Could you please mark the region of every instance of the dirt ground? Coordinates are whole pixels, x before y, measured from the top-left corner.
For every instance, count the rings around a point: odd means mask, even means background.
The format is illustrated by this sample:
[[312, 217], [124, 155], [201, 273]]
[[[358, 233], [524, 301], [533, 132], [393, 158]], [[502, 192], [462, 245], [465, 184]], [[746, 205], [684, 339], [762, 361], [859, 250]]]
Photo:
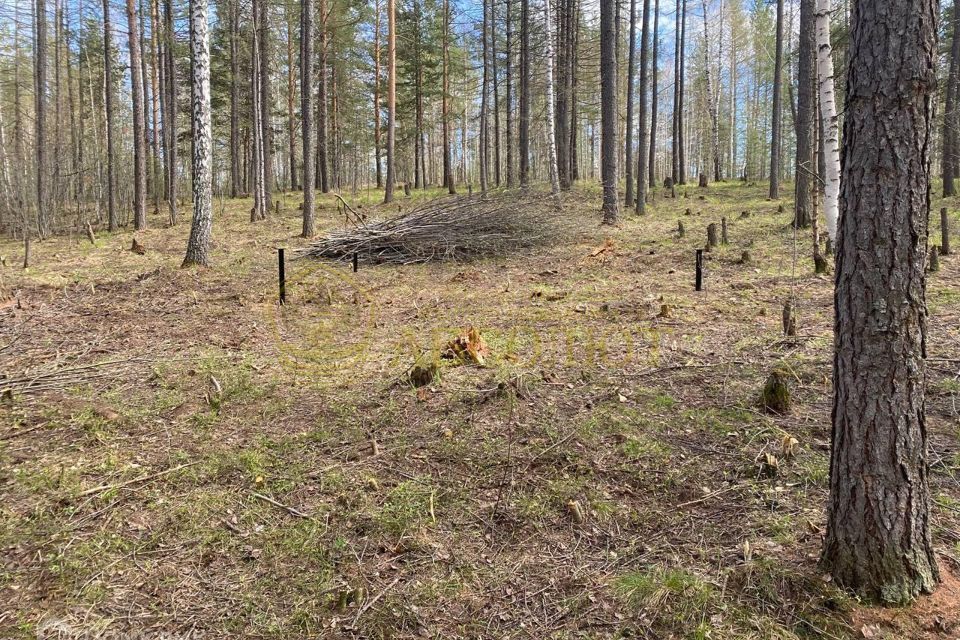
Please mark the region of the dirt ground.
[[[678, 199], [657, 198], [643, 218], [627, 214], [618, 228], [601, 227], [595, 186], [565, 195], [558, 215], [573, 227], [549, 246], [471, 262], [395, 266], [290, 260], [286, 306], [277, 305], [277, 247], [302, 248], [297, 194], [277, 195], [284, 208], [263, 223], [248, 223], [249, 201], [217, 201], [212, 269], [180, 269], [189, 221], [165, 229], [159, 213], [137, 237], [147, 251], [131, 253], [132, 232], [99, 233], [95, 247], [82, 235], [34, 243], [31, 268], [21, 269], [22, 247], [5, 239], [0, 248], [0, 389], [12, 390], [0, 402], [0, 638], [960, 638], [960, 500], [957, 396], [960, 392], [960, 299], [958, 258], [946, 256], [928, 280], [929, 423], [933, 530], [944, 582], [938, 593], [904, 609], [870, 609], [836, 588], [817, 566], [827, 489], [832, 357], [832, 276], [814, 275], [808, 231], [792, 232], [790, 207], [765, 200], [763, 186], [731, 184], [679, 190]], [[415, 361], [427, 361], [470, 327], [479, 328], [488, 350], [482, 367], [443, 358], [433, 383], [414, 389], [404, 376]], [[764, 412], [757, 401], [765, 381], [773, 370], [785, 373], [793, 405], [783, 416]], [[707, 254], [704, 292], [694, 292], [694, 251], [725, 216], [731, 242]], [[334, 199], [320, 198], [323, 229], [345, 225]], [[796, 337], [783, 337], [781, 312], [791, 299], [799, 320]], [[396, 212], [366, 203], [363, 211], [374, 216]]]

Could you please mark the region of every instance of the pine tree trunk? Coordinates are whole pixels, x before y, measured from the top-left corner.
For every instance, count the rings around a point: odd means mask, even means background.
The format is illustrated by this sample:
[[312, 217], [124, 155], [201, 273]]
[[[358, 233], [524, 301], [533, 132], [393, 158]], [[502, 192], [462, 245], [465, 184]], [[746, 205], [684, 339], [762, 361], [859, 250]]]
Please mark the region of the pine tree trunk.
[[651, 119], [649, 139], [648, 164], [648, 186], [651, 190], [656, 188], [655, 164], [656, 158], [656, 144], [658, 117], [658, 74], [659, 52], [659, 0], [654, 1], [654, 22], [652, 35], [653, 41], [653, 52], [651, 68]]
[[800, 0], [800, 16], [797, 81], [796, 151], [795, 190], [795, 217], [793, 223], [797, 228], [809, 228], [813, 210], [812, 193], [813, 180], [816, 176], [816, 146], [814, 134], [814, 121], [816, 116], [815, 89], [816, 42], [815, 37], [815, 0]]
[[164, 4], [166, 80], [167, 119], [165, 123], [165, 130], [167, 137], [167, 197], [170, 225], [176, 224], [177, 218], [177, 149], [178, 145], [177, 134], [177, 84], [174, 54], [174, 46], [175, 38], [172, 0], [165, 0]]
[[520, 81], [518, 137], [518, 168], [520, 185], [524, 187], [528, 185], [530, 177], [529, 164], [530, 91], [530, 63], [529, 54], [530, 32], [530, 0], [521, 0], [520, 37]]
[[931, 142], [936, 75], [938, 5], [934, 0], [880, 0], [854, 4], [850, 38], [848, 89], [846, 96], [841, 191], [841, 215], [837, 254], [833, 426], [827, 532], [821, 562], [837, 584], [853, 590], [866, 600], [899, 605], [934, 589], [939, 579], [930, 530], [927, 440], [924, 403], [926, 319], [925, 290]]
[[816, 33], [817, 43], [819, 102], [821, 117], [821, 132], [823, 148], [824, 170], [824, 191], [823, 206], [829, 240], [835, 244], [839, 214], [840, 170], [838, 121], [834, 89], [834, 74], [830, 22], [831, 0], [817, 0], [816, 13]]
[[480, 130], [480, 150], [479, 154], [480, 182], [481, 192], [486, 192], [489, 175], [489, 122], [488, 118], [489, 102], [489, 47], [488, 43], [489, 23], [489, 3], [493, 0], [482, 0], [482, 9], [483, 13], [481, 41], [482, 57], [482, 82], [479, 126]]
[[[450, 118], [449, 95], [450, 91], [449, 82], [449, 49], [450, 27], [450, 13], [449, 0], [443, 0], [443, 32], [442, 55], [442, 120], [443, 168], [443, 183], [449, 194], [455, 194], [456, 192], [451, 161]], [[509, 171], [510, 159], [508, 143], [508, 181], [510, 175]], [[509, 93], [509, 79], [508, 81], [508, 95]]]
[[160, 137], [161, 122], [160, 107], [160, 88], [159, 41], [158, 35], [160, 32], [158, 0], [150, 0], [151, 24], [150, 52], [151, 70], [152, 150], [153, 197], [154, 214], [159, 215], [162, 181], [160, 167], [161, 148], [162, 144]]
[[396, 33], [395, 0], [387, 0], [388, 26], [388, 90], [387, 155], [387, 165], [384, 203], [389, 203], [393, 201], [393, 197], [396, 178], [395, 169], [395, 133], [396, 111]]
[[146, 228], [146, 151], [145, 147], [144, 96], [139, 31], [136, 8], [134, 0], [126, 0], [126, 13], [127, 17], [131, 80], [133, 127], [134, 170], [134, 229], [139, 231]]
[[193, 146], [192, 166], [193, 170], [193, 221], [183, 266], [209, 266], [209, 253], [212, 230], [212, 136], [210, 86], [210, 55], [208, 29], [208, 0], [190, 0], [190, 28], [192, 92], [192, 111], [191, 115]]
[[490, 66], [492, 90], [492, 108], [494, 124], [493, 138], [494, 152], [494, 184], [499, 187], [501, 183], [501, 159], [499, 81], [497, 71], [497, 52], [496, 41], [497, 27], [495, 7], [497, 2], [490, 0], [490, 46], [491, 52]]
[[942, 157], [943, 197], [955, 196], [954, 178], [960, 163], [956, 155], [960, 137], [956, 129], [960, 121], [957, 117], [957, 94], [960, 81], [960, 14], [956, 0], [951, 8], [952, 14], [952, 38], [949, 71], [946, 83], [945, 98], [945, 107], [943, 116]]
[[675, 46], [674, 69], [673, 96], [672, 122], [671, 177], [673, 184], [679, 184], [680, 159], [679, 120], [681, 111], [680, 104], [680, 82], [676, 81], [680, 78], [681, 57], [681, 18], [682, 6], [679, 0], [676, 4], [676, 14], [674, 22], [675, 28]]
[[776, 19], [776, 32], [772, 115], [770, 152], [769, 199], [778, 199], [779, 195], [782, 113], [782, 77], [784, 26], [784, 0], [777, 0]]
[[635, 69], [636, 47], [636, 0], [630, 0], [627, 78], [626, 103], [625, 152], [625, 205], [629, 207], [635, 205], [634, 183], [633, 176], [633, 149], [634, 97], [635, 89], [634, 85]]
[[294, 41], [294, 20], [292, 3], [288, 1], [285, 5], [287, 28], [287, 41], [286, 45], [287, 59], [287, 116], [289, 185], [292, 190], [297, 190], [296, 144], [295, 123], [296, 75], [294, 63], [293, 45]]
[[230, 104], [230, 155], [231, 177], [231, 197], [236, 198], [242, 193], [241, 185], [242, 177], [240, 139], [240, 105], [239, 30], [239, 0], [229, 0], [231, 85]]
[[506, 119], [506, 186], [510, 188], [514, 187], [514, 146], [513, 133], [514, 129], [513, 112], [514, 101], [513, 86], [513, 27], [512, 4], [511, 0], [505, 0], [506, 46], [505, 69], [505, 81], [506, 105], [505, 109]]
[[313, 0], [301, 0], [301, 32], [300, 71], [301, 93], [300, 97], [301, 135], [303, 162], [302, 173], [303, 204], [302, 221], [302, 237], [309, 238], [315, 236], [314, 189], [314, 174], [315, 160], [313, 151], [313, 59], [314, 53], [313, 30]]
[[686, 161], [684, 108], [685, 94], [685, 66], [687, 7], [687, 0], [681, 0], [680, 4], [682, 4], [679, 51], [679, 72], [677, 114], [677, 146], [679, 159], [678, 174], [678, 184], [686, 184]]
[[273, 166], [273, 131], [271, 123], [272, 108], [271, 110], [272, 94], [270, 79], [270, 43], [269, 36], [270, 32], [269, 9], [271, 5], [265, 0], [260, 0], [260, 57], [259, 55], [261, 125], [262, 129], [263, 181], [264, 217], [272, 208], [272, 194], [275, 187], [275, 180]]
[[637, 215], [645, 214], [647, 187], [647, 154], [643, 151], [647, 150], [647, 100], [649, 57], [650, 0], [644, 0], [641, 36], [640, 67], [639, 108], [638, 144], [640, 151], [638, 155], [636, 184], [637, 194], [635, 209]]
[[600, 0], [600, 18], [601, 58], [600, 62], [601, 84], [601, 163], [603, 191], [603, 224], [617, 224], [619, 216], [619, 206], [617, 190], [617, 146], [616, 142], [617, 120], [617, 85], [615, 20], [616, 0]]
[[[112, 48], [112, 29], [111, 25], [109, 1], [103, 0], [104, 54], [105, 111], [107, 155], [108, 226], [109, 232], [117, 232], [119, 225], [116, 207], [116, 173], [114, 111], [114, 94], [112, 72], [113, 63]], [[39, 26], [38, 27], [38, 49], [40, 49]], [[37, 140], [43, 140], [42, 136], [38, 135]], [[38, 0], [39, 7], [44, 0]], [[44, 147], [45, 142], [37, 146]]]
[[383, 184], [381, 130], [381, 113], [380, 98], [381, 66], [380, 62], [381, 44], [381, 9], [380, 0], [375, 0], [374, 39], [373, 51], [374, 61], [373, 102], [374, 137], [376, 175], [376, 188], [382, 188]]

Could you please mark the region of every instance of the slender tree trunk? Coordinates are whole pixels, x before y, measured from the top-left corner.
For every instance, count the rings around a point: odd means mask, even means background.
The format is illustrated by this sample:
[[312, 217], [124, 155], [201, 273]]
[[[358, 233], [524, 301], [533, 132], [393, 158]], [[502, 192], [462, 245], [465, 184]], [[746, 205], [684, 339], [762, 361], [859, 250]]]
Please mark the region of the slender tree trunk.
[[578, 56], [580, 32], [580, 2], [572, 1], [571, 29], [573, 33], [572, 38], [569, 68], [570, 122], [569, 128], [570, 134], [568, 153], [570, 161], [569, 172], [569, 179], [571, 184], [579, 180], [579, 171], [577, 159], [577, 141], [579, 112], [578, 107]]
[[264, 96], [261, 85], [263, 78], [262, 68], [263, 58], [262, 23], [264, 19], [264, 10], [265, 0], [252, 0], [252, 23], [250, 31], [252, 41], [251, 50], [251, 119], [253, 131], [253, 159], [252, 164], [253, 174], [254, 202], [250, 215], [250, 222], [265, 220], [268, 210], [266, 193], [268, 189], [267, 185], [266, 164], [267, 146], [265, 130], [264, 111], [262, 103]]
[[230, 156], [231, 178], [231, 197], [236, 198], [240, 196], [242, 177], [240, 139], [240, 97], [239, 22], [239, 0], [229, 0], [230, 44], [231, 85], [230, 104]]
[[513, 109], [513, 80], [512, 76], [513, 68], [513, 31], [512, 0], [505, 0], [506, 46], [505, 68], [506, 100], [505, 112], [506, 116], [506, 186], [511, 189], [514, 185], [514, 145], [513, 134], [514, 130]]
[[805, 228], [810, 227], [813, 211], [812, 192], [813, 181], [817, 174], [814, 122], [816, 117], [815, 86], [816, 47], [815, 32], [815, 0], [800, 0], [800, 22], [798, 56], [798, 98], [796, 124], [797, 133], [796, 140], [795, 211], [794, 226]]
[[[555, 103], [554, 76], [555, 56], [554, 51], [554, 37], [552, 24], [550, 2], [544, 2], [544, 17], [546, 53], [545, 58], [546, 68], [545, 72], [546, 88], [546, 121], [548, 161], [548, 170], [552, 195], [558, 208], [560, 204], [559, 196], [560, 192], [559, 176], [557, 160], [554, 107]], [[617, 203], [615, 177], [616, 173], [614, 164], [613, 177], [614, 183], [614, 208]], [[614, 156], [614, 163], [616, 151], [615, 140], [612, 140], [612, 152]], [[613, 0], [603, 0], [608, 3]]]
[[[112, 32], [109, 1], [103, 0], [104, 54], [105, 108], [107, 156], [108, 228], [110, 232], [118, 231], [119, 225], [116, 207], [116, 172], [114, 114], [114, 96], [112, 72], [113, 63], [112, 48]], [[40, 40], [38, 26], [38, 49]], [[38, 134], [37, 140], [44, 140]], [[44, 147], [45, 142], [37, 146]], [[38, 6], [43, 0], [38, 0]]]
[[488, 34], [490, 29], [489, 22], [489, 4], [494, 0], [482, 0], [482, 8], [483, 12], [481, 41], [482, 55], [482, 83], [479, 127], [480, 131], [480, 150], [479, 155], [481, 192], [486, 192], [489, 175], [489, 121], [488, 117], [489, 103], [489, 53]]
[[151, 21], [150, 56], [151, 75], [152, 147], [153, 201], [155, 215], [159, 215], [162, 186], [160, 166], [161, 146], [160, 131], [161, 127], [160, 100], [160, 69], [158, 52], [160, 43], [159, 36], [161, 29], [159, 22], [158, 0], [150, 0]]
[[779, 193], [781, 144], [782, 110], [782, 79], [784, 27], [784, 0], [777, 0], [775, 56], [773, 90], [772, 119], [771, 130], [769, 191], [768, 198], [773, 199], [779, 199]]
[[879, 0], [854, 4], [850, 39], [848, 87], [846, 96], [841, 191], [841, 213], [837, 252], [833, 425], [827, 534], [821, 562], [838, 585], [855, 590], [863, 599], [892, 604], [907, 603], [919, 594], [932, 592], [939, 580], [930, 529], [927, 438], [924, 397], [926, 328], [925, 273], [930, 187], [930, 151], [936, 78], [938, 6], [934, 0]]
[[956, 113], [957, 93], [960, 82], [960, 13], [956, 0], [951, 8], [952, 14], [952, 38], [949, 71], [946, 83], [945, 98], [945, 106], [943, 118], [942, 159], [943, 197], [955, 195], [954, 179], [958, 168], [957, 148], [960, 144], [960, 135], [957, 131], [957, 127], [960, 122]]
[[170, 225], [175, 225], [177, 220], [177, 148], [178, 144], [177, 135], [177, 84], [174, 51], [175, 38], [172, 0], [164, 0], [164, 16], [166, 44], [165, 48], [167, 111], [167, 118], [165, 122], [165, 129], [167, 136], [167, 196]]
[[653, 52], [651, 70], [651, 119], [649, 139], [648, 164], [648, 186], [651, 190], [656, 188], [655, 164], [656, 158], [656, 146], [658, 115], [658, 75], [659, 53], [659, 0], [655, 0], [654, 4], [653, 45]]
[[600, 0], [600, 20], [601, 58], [600, 62], [601, 84], [601, 162], [603, 190], [603, 224], [617, 224], [619, 216], [619, 200], [617, 192], [617, 152], [616, 133], [618, 124], [616, 103], [617, 99], [616, 38], [615, 34], [616, 28], [616, 0]]
[[672, 148], [671, 152], [672, 160], [672, 171], [671, 176], [673, 184], [679, 184], [680, 166], [680, 146], [679, 123], [681, 114], [680, 99], [680, 68], [682, 63], [681, 48], [681, 33], [682, 5], [680, 1], [676, 2], [675, 33], [674, 83], [672, 118]]
[[[35, 114], [36, 180], [36, 207], [35, 226], [38, 236], [43, 237], [46, 233], [47, 225], [48, 189], [47, 180], [47, 145], [46, 124], [47, 80], [47, 25], [45, 0], [37, 0], [35, 6]], [[24, 225], [24, 246], [29, 247], [30, 231], [26, 231], [28, 225]], [[25, 258], [24, 267], [28, 267], [28, 258]], [[24, 255], [30, 255], [27, 249]]]
[[301, 100], [301, 129], [303, 160], [302, 176], [303, 202], [303, 214], [302, 237], [309, 238], [315, 235], [314, 192], [314, 167], [315, 161], [313, 151], [313, 107], [312, 103], [313, 91], [312, 81], [313, 77], [313, 0], [301, 0], [301, 39], [300, 62]]
[[[830, 0], [817, 0], [816, 17], [819, 99], [821, 118], [821, 133], [823, 144], [824, 170], [824, 192], [823, 207], [830, 241], [835, 244], [839, 214], [840, 170], [838, 123], [834, 89], [834, 74], [830, 22], [831, 4]], [[955, 36], [954, 43], [960, 42]]]
[[729, 175], [731, 179], [736, 179], [738, 174], [737, 167], [737, 120], [736, 116], [737, 104], [737, 47], [734, 41], [735, 36], [734, 11], [731, 5], [730, 30], [731, 28], [730, 65], [729, 69], [730, 79], [729, 128], [729, 148], [728, 152], [729, 158]]
[[287, 33], [286, 49], [287, 53], [287, 108], [288, 158], [290, 186], [292, 190], [297, 190], [296, 148], [295, 113], [296, 83], [293, 47], [294, 39], [294, 11], [292, 0], [288, 0], [285, 5]]
[[[449, 49], [450, 27], [450, 13], [449, 0], [444, 0], [443, 5], [442, 81], [442, 121], [443, 155], [443, 182], [450, 195], [456, 193], [453, 172], [451, 163], [450, 118], [449, 95], [450, 91], [449, 82]], [[508, 167], [510, 163], [510, 156], [508, 151]], [[509, 93], [509, 79], [508, 81], [508, 95]], [[510, 174], [508, 169], [508, 181]]]
[[645, 214], [645, 209], [647, 189], [647, 159], [646, 146], [648, 126], [647, 119], [647, 90], [649, 82], [648, 71], [649, 67], [650, 11], [650, 0], [644, 0], [641, 35], [640, 68], [639, 106], [638, 141], [639, 145], [637, 174], [636, 178], [637, 186], [637, 197], [634, 209], [639, 216]]
[[388, 26], [388, 107], [387, 140], [387, 167], [384, 203], [392, 203], [396, 178], [395, 171], [395, 131], [396, 109], [396, 33], [395, 0], [387, 0]]
[[143, 82], [139, 31], [136, 8], [134, 0], [126, 0], [126, 11], [128, 26], [128, 33], [131, 79], [133, 123], [134, 175], [134, 229], [139, 231], [146, 227], [146, 162]]
[[625, 203], [627, 207], [635, 206], [635, 200], [633, 178], [633, 161], [634, 88], [636, 45], [636, 0], [630, 0], [628, 56], [626, 110], [625, 145]]
[[496, 0], [490, 0], [490, 47], [491, 51], [490, 66], [492, 89], [492, 106], [494, 125], [493, 139], [494, 151], [494, 183], [499, 187], [501, 183], [501, 148], [499, 82], [497, 71], [497, 57], [496, 36], [497, 32], [496, 11]]
[[687, 12], [687, 0], [681, 0], [682, 12], [681, 11], [679, 54], [679, 79], [677, 111], [677, 131], [679, 162], [678, 177], [679, 184], [686, 184], [686, 163], [684, 107], [685, 93], [685, 49]]
[[270, 74], [270, 3], [265, 0], [260, 0], [260, 51], [259, 62], [260, 80], [259, 84], [261, 95], [260, 102], [262, 135], [263, 175], [264, 183], [263, 187], [264, 209], [265, 213], [270, 211], [272, 207], [272, 194], [275, 187], [275, 177], [273, 163], [273, 131], [271, 123], [272, 109], [272, 94]]
[[519, 181], [524, 188], [529, 182], [529, 138], [530, 116], [530, 58], [529, 54], [530, 34], [530, 0], [521, 0], [520, 39], [520, 80], [518, 141], [518, 159]]
[[381, 156], [382, 147], [381, 140], [381, 115], [380, 98], [381, 66], [380, 62], [381, 44], [381, 9], [380, 0], [375, 0], [375, 17], [374, 46], [373, 50], [374, 62], [373, 101], [374, 135], [376, 174], [376, 188], [383, 188], [383, 178]]
[[318, 185], [322, 193], [330, 193], [329, 171], [327, 124], [328, 108], [327, 92], [328, 84], [328, 31], [327, 27], [328, 13], [326, 0], [320, 0], [319, 7], [320, 16], [319, 45], [317, 125], [317, 159]]
[[193, 221], [183, 266], [209, 266], [209, 251], [212, 232], [212, 136], [210, 86], [210, 57], [208, 27], [208, 0], [190, 0], [190, 37], [192, 60], [191, 66], [192, 84], [192, 111], [191, 115], [193, 146], [192, 166], [193, 170]]

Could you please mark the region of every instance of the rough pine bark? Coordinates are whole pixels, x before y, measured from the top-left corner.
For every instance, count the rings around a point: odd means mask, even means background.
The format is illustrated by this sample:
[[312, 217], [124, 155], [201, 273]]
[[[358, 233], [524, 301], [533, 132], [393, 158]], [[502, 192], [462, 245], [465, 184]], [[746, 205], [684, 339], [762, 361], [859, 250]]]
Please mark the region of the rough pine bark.
[[601, 58], [600, 62], [601, 86], [601, 164], [603, 191], [603, 204], [602, 211], [604, 224], [617, 224], [619, 215], [619, 205], [617, 191], [617, 148], [616, 139], [617, 125], [616, 48], [615, 25], [616, 0], [600, 0], [600, 18]]
[[116, 169], [114, 113], [114, 96], [112, 72], [113, 63], [112, 48], [112, 30], [108, 0], [103, 1], [104, 52], [105, 114], [106, 122], [108, 214], [108, 228], [110, 232], [115, 232], [119, 228], [119, 224], [116, 207]]
[[[47, 167], [48, 161], [46, 157], [47, 147], [46, 122], [47, 80], [47, 25], [45, 0], [36, 0], [35, 27], [35, 121], [36, 179], [36, 216], [35, 220], [37, 234], [42, 237], [46, 233], [47, 223], [46, 219], [48, 202]], [[113, 191], [111, 186], [110, 217], [111, 231], [115, 231], [117, 227], [115, 210], [113, 206]], [[105, 17], [104, 28], [105, 35], [109, 32], [109, 18]], [[25, 229], [24, 240], [28, 248], [30, 232]], [[105, 51], [109, 51], [109, 47], [105, 45]], [[110, 96], [109, 83], [107, 95]], [[110, 158], [112, 171], [112, 152]], [[109, 58], [109, 53], [105, 53], [105, 57]], [[28, 261], [25, 257], [25, 268]]]
[[134, 172], [134, 197], [133, 206], [134, 230], [146, 229], [146, 167], [144, 93], [139, 32], [136, 7], [133, 0], [126, 0], [126, 13], [128, 25], [128, 38], [130, 62], [133, 124]]
[[193, 220], [185, 258], [183, 267], [194, 265], [207, 266], [210, 260], [209, 254], [212, 231], [212, 136], [210, 86], [210, 56], [208, 26], [208, 0], [190, 0], [190, 29], [192, 97], [191, 117], [193, 144], [192, 164], [193, 176]]
[[[554, 77], [555, 56], [550, 2], [546, 1], [544, 5], [545, 33], [546, 52], [545, 59], [546, 67], [545, 71], [546, 93], [546, 119], [548, 162], [548, 171], [551, 187], [551, 193], [558, 208], [560, 205], [559, 197], [560, 189], [555, 130], [555, 119], [554, 106], [555, 102]], [[615, 141], [613, 141], [612, 148], [615, 163]], [[614, 190], [615, 188], [615, 164], [614, 165]], [[616, 195], [614, 191], [614, 204], [616, 205]], [[614, 0], [603, 0], [608, 3]]]
[[329, 170], [327, 125], [328, 117], [327, 91], [328, 87], [328, 36], [327, 21], [328, 13], [326, 0], [320, 0], [319, 5], [320, 21], [318, 38], [319, 54], [318, 77], [317, 124], [317, 159], [316, 157], [318, 180], [317, 185], [323, 193], [329, 193], [330, 189]]
[[177, 223], [177, 149], [178, 145], [177, 134], [177, 83], [174, 50], [175, 37], [173, 11], [173, 0], [164, 0], [165, 49], [166, 87], [167, 118], [165, 122], [165, 131], [167, 138], [167, 196], [169, 221], [172, 226]]
[[687, 4], [687, 0], [681, 0], [682, 9], [680, 26], [679, 59], [679, 79], [677, 113], [677, 143], [679, 163], [678, 174], [679, 184], [686, 184], [686, 164], [684, 111], [685, 91], [685, 67]]
[[[449, 55], [450, 15], [449, 0], [443, 0], [443, 32], [442, 55], [442, 133], [443, 155], [443, 183], [449, 194], [456, 194], [451, 159], [450, 124], [449, 90]], [[510, 177], [511, 157], [509, 151], [509, 130], [508, 133], [508, 186], [513, 186]], [[509, 80], [508, 82], [508, 97], [509, 95]]]
[[[511, 189], [514, 185], [514, 142], [513, 138], [514, 126], [514, 119], [513, 107], [514, 103], [513, 80], [513, 53], [514, 49], [513, 38], [513, 25], [512, 4], [511, 0], [505, 0], [506, 53], [505, 60], [505, 93], [506, 135], [505, 139], [506, 149], [506, 186]], [[445, 20], [445, 29], [449, 29], [448, 16]], [[447, 13], [449, 0], [444, 0]], [[445, 50], [445, 56], [449, 54]]]
[[930, 531], [927, 442], [924, 400], [926, 323], [925, 271], [930, 190], [930, 152], [936, 77], [938, 7], [935, 0], [866, 0], [853, 4], [844, 130], [840, 231], [837, 249], [833, 425], [827, 534], [821, 562], [837, 583], [873, 601], [898, 605], [933, 590], [939, 580]]
[[376, 187], [380, 189], [383, 185], [382, 153], [381, 134], [381, 102], [380, 98], [381, 66], [380, 56], [381, 52], [381, 6], [379, 0], [375, 0], [374, 38], [373, 51], [374, 63], [373, 96], [374, 142], [376, 178]]

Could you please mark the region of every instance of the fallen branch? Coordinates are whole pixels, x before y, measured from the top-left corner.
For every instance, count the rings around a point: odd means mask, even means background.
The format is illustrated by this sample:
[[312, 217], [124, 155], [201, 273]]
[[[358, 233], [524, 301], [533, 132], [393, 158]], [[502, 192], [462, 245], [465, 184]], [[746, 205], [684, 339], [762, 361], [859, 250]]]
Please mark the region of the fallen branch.
[[197, 465], [201, 461], [194, 461], [155, 473], [142, 476], [121, 483], [106, 485], [102, 485], [88, 489], [80, 493], [78, 497], [84, 497], [95, 494], [127, 487], [131, 485], [147, 482], [180, 470]]
[[252, 492], [251, 495], [256, 498], [262, 500], [279, 508], [283, 509], [292, 515], [306, 519], [313, 519], [310, 515], [304, 513], [290, 506], [284, 504], [270, 497], [256, 492]]

